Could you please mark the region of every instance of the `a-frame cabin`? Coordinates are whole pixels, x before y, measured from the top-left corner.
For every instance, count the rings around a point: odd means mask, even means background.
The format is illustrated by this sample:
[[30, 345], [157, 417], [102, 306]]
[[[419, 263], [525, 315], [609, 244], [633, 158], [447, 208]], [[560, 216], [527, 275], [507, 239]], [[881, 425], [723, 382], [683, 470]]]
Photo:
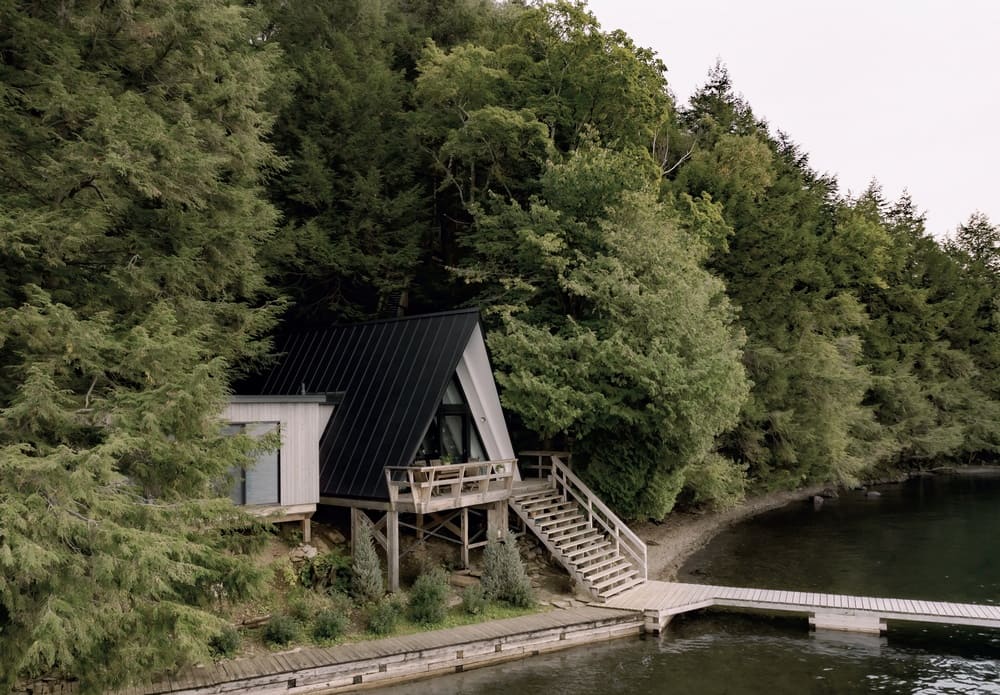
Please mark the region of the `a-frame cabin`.
[[484, 543], [470, 540], [470, 512], [485, 512], [487, 536], [506, 533], [507, 505], [518, 471], [489, 362], [477, 309], [466, 309], [435, 314], [336, 326], [325, 330], [293, 335], [278, 347], [280, 358], [273, 368], [232, 400], [224, 416], [234, 426], [261, 433], [278, 429], [282, 447], [243, 474], [233, 494], [234, 500], [280, 520], [301, 519], [308, 537], [308, 519], [320, 503], [351, 508], [353, 526], [377, 516], [372, 528], [388, 556], [390, 588], [398, 588], [400, 514], [404, 514], [418, 534], [443, 535], [461, 544], [465, 563], [470, 548]]

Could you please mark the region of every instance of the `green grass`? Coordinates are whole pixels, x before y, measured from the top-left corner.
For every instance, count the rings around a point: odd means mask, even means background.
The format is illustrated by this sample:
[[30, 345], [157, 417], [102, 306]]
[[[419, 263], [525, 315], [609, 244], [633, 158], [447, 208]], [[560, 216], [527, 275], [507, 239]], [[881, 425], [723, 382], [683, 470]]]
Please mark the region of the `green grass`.
[[537, 606], [530, 608], [516, 608], [490, 604], [483, 613], [476, 615], [470, 615], [458, 607], [449, 609], [443, 622], [432, 625], [427, 625], [414, 622], [405, 617], [401, 618], [396, 629], [389, 635], [377, 635], [367, 632], [352, 632], [344, 636], [341, 643], [349, 643], [366, 641], [391, 637], [408, 635], [481, 623], [489, 621], [540, 613], [551, 609], [546, 606]]

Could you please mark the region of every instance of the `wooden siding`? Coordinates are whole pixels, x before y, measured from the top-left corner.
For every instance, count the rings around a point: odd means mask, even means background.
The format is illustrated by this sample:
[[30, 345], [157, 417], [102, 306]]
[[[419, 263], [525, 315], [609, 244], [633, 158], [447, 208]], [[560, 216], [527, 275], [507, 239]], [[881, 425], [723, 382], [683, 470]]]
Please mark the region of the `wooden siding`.
[[[482, 442], [490, 460], [502, 460], [514, 458], [513, 448], [509, 436], [488, 357], [481, 328], [477, 325], [474, 329], [464, 350], [456, 371]], [[520, 479], [516, 470], [515, 475]]]
[[285, 506], [308, 504], [316, 505], [319, 501], [319, 439], [333, 408], [316, 402], [251, 402], [244, 396], [239, 402], [230, 402], [223, 413], [223, 419], [233, 423], [266, 422], [279, 422], [281, 437], [280, 461], [280, 505]]

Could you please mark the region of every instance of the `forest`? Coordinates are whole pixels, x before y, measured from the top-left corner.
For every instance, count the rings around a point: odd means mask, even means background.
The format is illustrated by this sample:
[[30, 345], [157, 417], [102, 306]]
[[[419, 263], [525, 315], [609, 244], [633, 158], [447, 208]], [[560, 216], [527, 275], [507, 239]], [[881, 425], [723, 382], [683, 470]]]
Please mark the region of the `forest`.
[[248, 536], [229, 530], [246, 522], [215, 485], [253, 444], [220, 435], [217, 417], [235, 380], [267, 364], [274, 336], [306, 327], [469, 306], [480, 307], [504, 408], [521, 443], [570, 449], [581, 476], [626, 519], [661, 519], [675, 507], [729, 507], [751, 493], [826, 481], [850, 484], [929, 466], [996, 462], [1000, 446], [1000, 227], [975, 211], [957, 230], [927, 230], [917, 200], [885, 198], [876, 182], [857, 197], [842, 194], [834, 177], [818, 174], [794, 139], [755, 113], [719, 64], [687, 104], [673, 98], [667, 64], [620, 31], [604, 30], [583, 3], [474, 0], [246, 0], [85, 0], [69, 3], [0, 1], [0, 693], [24, 676], [61, 670], [112, 685], [199, 659], [217, 625], [202, 606], [207, 592], [252, 593], [261, 574], [237, 552]]

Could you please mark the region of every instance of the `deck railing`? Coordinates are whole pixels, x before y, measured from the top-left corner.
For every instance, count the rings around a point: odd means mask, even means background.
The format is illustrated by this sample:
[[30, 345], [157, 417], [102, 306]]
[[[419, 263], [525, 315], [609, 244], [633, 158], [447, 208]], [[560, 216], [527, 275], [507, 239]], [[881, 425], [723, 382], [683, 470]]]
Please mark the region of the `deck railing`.
[[551, 457], [558, 457], [568, 467], [570, 466], [571, 454], [565, 451], [555, 451], [541, 450], [539, 451], [522, 451], [518, 453], [518, 464], [522, 479], [541, 478], [548, 478], [552, 472]]
[[[565, 499], [574, 501], [585, 511], [592, 526], [599, 527], [615, 544], [616, 549], [633, 563], [643, 580], [647, 579], [647, 548], [645, 543], [570, 470], [560, 457], [561, 452], [524, 452], [529, 455], [538, 455], [538, 467], [550, 469], [548, 473], [555, 488]], [[547, 462], [542, 463], [542, 456], [549, 458]]]
[[419, 513], [433, 508], [455, 508], [509, 497], [513, 486], [516, 459], [419, 466], [385, 467], [385, 474], [392, 507], [411, 508]]

